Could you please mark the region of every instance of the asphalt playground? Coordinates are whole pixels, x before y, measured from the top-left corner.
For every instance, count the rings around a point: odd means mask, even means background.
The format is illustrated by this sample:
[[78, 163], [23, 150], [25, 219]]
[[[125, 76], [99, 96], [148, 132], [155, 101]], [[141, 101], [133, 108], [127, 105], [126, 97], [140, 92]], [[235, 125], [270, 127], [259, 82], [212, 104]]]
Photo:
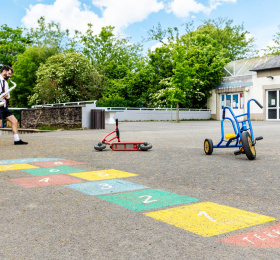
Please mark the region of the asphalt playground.
[[[254, 135], [265, 138], [256, 144], [257, 159], [250, 162], [245, 155], [233, 155], [234, 149], [214, 149], [213, 155], [205, 155], [203, 148], [204, 138], [212, 138], [214, 145], [221, 139], [220, 121], [202, 121], [162, 122], [119, 122], [120, 135], [121, 141], [143, 141], [152, 143], [153, 147], [150, 151], [113, 151], [108, 147], [103, 152], [95, 151], [94, 147], [103, 136], [114, 129], [115, 125], [107, 125], [105, 130], [84, 130], [58, 131], [19, 135], [24, 140], [30, 143], [26, 146], [15, 146], [11, 135], [0, 135], [0, 239], [0, 259], [31, 260], [62, 260], [161, 259], [280, 259], [280, 192], [279, 187], [280, 151], [280, 122], [253, 121]], [[226, 133], [231, 133], [230, 127], [226, 126]]]

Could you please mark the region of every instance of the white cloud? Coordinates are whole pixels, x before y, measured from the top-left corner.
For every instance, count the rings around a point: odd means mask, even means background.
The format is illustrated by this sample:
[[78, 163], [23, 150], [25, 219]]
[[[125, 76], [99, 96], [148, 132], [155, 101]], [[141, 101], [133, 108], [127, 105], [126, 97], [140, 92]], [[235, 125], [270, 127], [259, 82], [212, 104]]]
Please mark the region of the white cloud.
[[42, 16], [44, 16], [47, 23], [53, 21], [60, 24], [62, 29], [77, 30], [84, 32], [86, 31], [88, 22], [89, 23], [93, 24], [93, 30], [98, 33], [102, 26], [111, 25], [116, 27], [117, 31], [128, 26], [133, 23], [142, 21], [148, 17], [151, 13], [160, 11], [160, 10], [164, 9], [164, 5], [158, 0], [93, 0], [92, 2], [93, 6], [100, 8], [102, 12], [102, 16], [100, 17], [94, 12], [90, 10], [90, 6], [82, 5], [80, 0], [55, 0], [54, 4], [50, 5], [42, 4], [30, 5], [26, 12], [26, 14], [22, 20], [23, 25], [29, 28], [37, 26], [37, 20]]
[[216, 9], [218, 6], [224, 3], [235, 3], [238, 1], [236, 0], [209, 0], [209, 6], [204, 5], [198, 2], [198, 0], [173, 0], [168, 4], [167, 8], [167, 12], [171, 12], [175, 15], [180, 18], [188, 17], [192, 13], [197, 13], [202, 12], [206, 14], [210, 14], [212, 10]]
[[103, 15], [102, 20], [103, 18], [104, 23], [113, 25], [119, 27], [127, 27], [128, 25], [136, 22], [140, 22], [147, 18], [151, 13], [160, 11], [160, 10], [164, 9], [164, 4], [155, 0], [98, 0], [93, 0], [93, 4], [103, 10]]

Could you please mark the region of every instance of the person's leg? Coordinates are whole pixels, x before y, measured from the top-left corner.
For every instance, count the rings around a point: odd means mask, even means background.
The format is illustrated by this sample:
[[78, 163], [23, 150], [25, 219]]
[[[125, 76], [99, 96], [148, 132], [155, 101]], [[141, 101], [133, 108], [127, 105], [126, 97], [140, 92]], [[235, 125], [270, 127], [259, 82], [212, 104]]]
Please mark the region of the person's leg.
[[18, 128], [17, 123], [18, 125], [18, 120], [16, 119], [14, 115], [9, 115], [11, 116], [7, 116], [6, 119], [11, 123], [12, 131], [14, 135], [14, 143], [15, 145], [22, 144], [28, 144], [27, 142], [23, 142], [19, 137], [18, 132]]
[[10, 115], [12, 116], [8, 116], [7, 119], [11, 124], [11, 126], [13, 134], [18, 134], [18, 129], [17, 125], [18, 121], [15, 117], [14, 115]]

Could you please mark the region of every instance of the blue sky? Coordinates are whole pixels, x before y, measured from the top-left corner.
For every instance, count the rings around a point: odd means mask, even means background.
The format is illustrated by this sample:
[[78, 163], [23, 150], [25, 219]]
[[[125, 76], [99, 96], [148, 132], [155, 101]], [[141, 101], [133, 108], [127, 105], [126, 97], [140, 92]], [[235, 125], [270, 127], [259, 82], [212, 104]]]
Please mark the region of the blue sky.
[[[200, 25], [203, 20], [221, 17], [232, 19], [236, 25], [244, 23], [245, 29], [250, 32], [250, 35], [256, 39], [256, 44], [259, 50], [271, 43], [273, 36], [279, 31], [278, 27], [280, 24], [280, 0], [173, 0], [11, 0], [2, 3], [3, 9], [0, 18], [0, 25], [6, 24], [10, 27], [35, 27], [39, 17], [44, 16], [47, 22], [54, 21], [60, 24], [63, 29], [78, 30], [85, 31], [88, 23], [92, 23], [94, 30], [98, 33], [102, 26], [111, 25], [116, 27], [116, 32], [131, 38], [132, 42], [139, 42], [143, 37], [147, 37], [147, 31], [161, 23], [163, 28], [172, 27], [176, 26], [183, 29], [182, 24], [193, 21], [195, 25]], [[150, 42], [145, 47], [151, 47], [156, 43]]]

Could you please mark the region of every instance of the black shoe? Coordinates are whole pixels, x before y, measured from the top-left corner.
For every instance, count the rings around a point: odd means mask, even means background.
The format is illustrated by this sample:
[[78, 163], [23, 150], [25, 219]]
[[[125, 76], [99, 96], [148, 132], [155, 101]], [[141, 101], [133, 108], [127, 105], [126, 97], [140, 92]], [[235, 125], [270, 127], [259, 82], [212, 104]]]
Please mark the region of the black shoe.
[[17, 141], [14, 141], [14, 145], [27, 145], [28, 143], [29, 142], [25, 142], [21, 140]]

